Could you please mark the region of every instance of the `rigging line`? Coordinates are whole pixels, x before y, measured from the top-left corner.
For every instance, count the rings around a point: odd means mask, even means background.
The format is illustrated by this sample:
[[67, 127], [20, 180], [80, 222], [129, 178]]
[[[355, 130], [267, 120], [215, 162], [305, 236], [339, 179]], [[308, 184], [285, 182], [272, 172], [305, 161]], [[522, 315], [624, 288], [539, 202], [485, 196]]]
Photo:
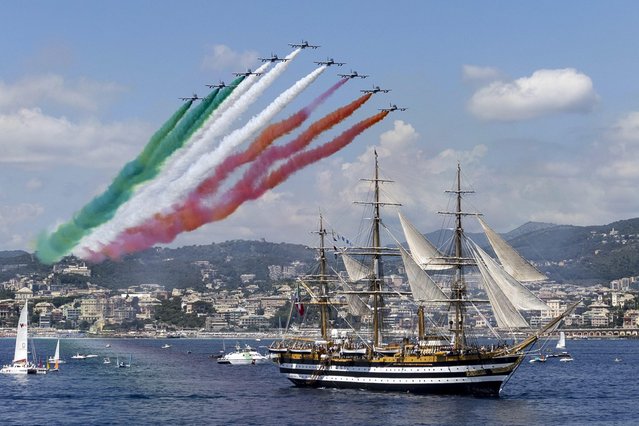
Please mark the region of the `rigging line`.
[[[421, 306], [413, 299], [396, 291], [392, 289], [397, 294], [399, 298], [410, 303], [415, 307]], [[443, 330], [445, 328], [440, 325], [436, 324], [432, 317], [428, 316], [428, 320], [435, 329]], [[399, 245], [401, 245], [386, 225], [382, 223], [382, 227], [388, 232], [391, 238]], [[451, 341], [449, 337], [445, 333], [441, 333], [446, 340]], [[413, 255], [409, 253], [409, 255]]]
[[492, 327], [488, 319], [477, 307], [473, 302], [470, 302], [470, 304], [480, 316], [486, 323], [493, 336], [499, 339], [501, 339], [501, 337], [499, 333]]

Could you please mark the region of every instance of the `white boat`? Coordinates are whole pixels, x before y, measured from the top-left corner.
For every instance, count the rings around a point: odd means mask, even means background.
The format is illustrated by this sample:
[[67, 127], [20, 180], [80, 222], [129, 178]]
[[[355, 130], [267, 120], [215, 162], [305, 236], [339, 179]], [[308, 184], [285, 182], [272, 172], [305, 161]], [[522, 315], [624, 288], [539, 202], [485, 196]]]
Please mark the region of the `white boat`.
[[166, 349], [171, 348], [171, 345], [169, 344], [164, 344], [162, 347], [162, 349]]
[[90, 358], [96, 358], [99, 356], [96, 354], [89, 354], [85, 355], [85, 358], [89, 359]]
[[116, 358], [116, 364], [118, 368], [130, 368], [132, 364], [131, 361], [131, 355], [129, 355], [129, 360], [128, 364], [123, 361], [119, 361], [119, 358]]
[[226, 354], [218, 359], [217, 363], [222, 364], [245, 365], [252, 364], [264, 363], [269, 361], [269, 358], [253, 349], [248, 344], [242, 349], [239, 344], [236, 347], [236, 351]]
[[46, 368], [38, 366], [28, 360], [28, 302], [25, 300], [25, 304], [21, 311], [17, 327], [16, 342], [13, 360], [11, 364], [5, 365], [0, 369], [0, 373], [5, 374], [13, 374], [17, 375], [28, 374], [46, 374], [47, 370]]
[[105, 357], [103, 361], [103, 364], [111, 364], [111, 361], [109, 357]]
[[573, 358], [569, 355], [567, 356], [562, 357], [558, 360], [561, 362], [572, 362], [573, 360]]

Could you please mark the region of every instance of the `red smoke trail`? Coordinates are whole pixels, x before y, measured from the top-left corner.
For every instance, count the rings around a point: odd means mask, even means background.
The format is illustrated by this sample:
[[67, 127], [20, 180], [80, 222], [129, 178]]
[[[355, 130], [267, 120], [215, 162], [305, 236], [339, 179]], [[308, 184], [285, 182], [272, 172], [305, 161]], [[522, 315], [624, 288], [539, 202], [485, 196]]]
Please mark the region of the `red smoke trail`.
[[[170, 242], [181, 232], [195, 229], [207, 223], [224, 219], [246, 201], [255, 199], [282, 182], [295, 172], [308, 165], [333, 154], [347, 145], [365, 130], [383, 119], [389, 112], [384, 111], [358, 123], [331, 141], [313, 149], [297, 153], [281, 166], [257, 182], [257, 178], [265, 173], [273, 162], [285, 154], [284, 150], [271, 150], [279, 155], [271, 155], [272, 162], [254, 163], [241, 180], [222, 197], [222, 201], [209, 206], [201, 198], [189, 197], [187, 203], [169, 214], [156, 214], [154, 218], [142, 225], [126, 230], [117, 239], [101, 250], [102, 254], [111, 258], [119, 258], [122, 254], [141, 250], [159, 242], [166, 243]], [[324, 121], [324, 126], [328, 126], [328, 117], [337, 115], [335, 124], [346, 117], [339, 118], [344, 107], [314, 124], [317, 133], [323, 131], [318, 124]], [[301, 149], [310, 142], [311, 138], [303, 144], [300, 140], [301, 135], [286, 146], [291, 149]], [[371, 95], [367, 95], [348, 105], [363, 104]]]
[[209, 195], [216, 192], [221, 182], [233, 171], [240, 166], [254, 160], [257, 156], [277, 139], [297, 128], [303, 123], [316, 108], [338, 89], [349, 80], [345, 78], [335, 84], [306, 107], [286, 119], [267, 127], [253, 142], [246, 150], [232, 155], [226, 158], [222, 163], [217, 166], [213, 175], [200, 183], [193, 195], [198, 196]]

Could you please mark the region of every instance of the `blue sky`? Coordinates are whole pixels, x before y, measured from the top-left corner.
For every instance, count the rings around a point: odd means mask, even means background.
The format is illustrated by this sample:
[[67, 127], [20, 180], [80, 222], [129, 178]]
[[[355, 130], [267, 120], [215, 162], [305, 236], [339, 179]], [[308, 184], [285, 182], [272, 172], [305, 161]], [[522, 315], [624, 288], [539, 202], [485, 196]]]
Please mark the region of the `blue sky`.
[[[179, 106], [178, 97], [206, 93], [205, 84], [233, 78], [230, 73], [259, 65], [257, 57], [276, 53], [283, 57], [291, 51], [287, 43], [308, 39], [322, 48], [304, 51], [281, 79], [257, 103], [247, 118], [261, 109], [280, 92], [314, 68], [312, 61], [333, 57], [348, 64], [328, 71], [282, 114], [282, 119], [337, 81], [337, 73], [354, 69], [372, 77], [347, 83], [314, 117], [345, 104], [375, 83], [393, 92], [377, 95], [356, 116], [359, 120], [392, 102], [410, 109], [387, 117], [338, 154], [305, 169], [257, 201], [246, 204], [225, 222], [210, 224], [175, 241], [177, 245], [244, 239], [313, 243], [309, 232], [315, 225], [320, 207], [330, 224], [347, 236], [355, 229], [362, 214], [351, 203], [363, 196], [359, 179], [371, 176], [373, 146], [378, 150], [384, 176], [397, 182], [386, 190], [424, 233], [438, 228], [442, 219], [435, 214], [448, 204], [443, 190], [450, 188], [458, 160], [462, 165], [465, 181], [478, 193], [469, 198], [469, 209], [483, 211], [487, 222], [502, 233], [531, 220], [576, 225], [602, 224], [639, 216], [639, 202], [634, 193], [639, 175], [639, 66], [634, 46], [639, 35], [639, 3], [632, 1], [598, 2], [568, 1], [505, 2], [501, 1], [366, 1], [278, 2], [142, 1], [106, 1], [14, 2], [3, 5], [0, 74], [0, 249], [31, 249], [37, 233], [55, 228], [105, 188], [121, 167], [141, 150], [150, 136]], [[397, 226], [394, 215], [388, 225]]]

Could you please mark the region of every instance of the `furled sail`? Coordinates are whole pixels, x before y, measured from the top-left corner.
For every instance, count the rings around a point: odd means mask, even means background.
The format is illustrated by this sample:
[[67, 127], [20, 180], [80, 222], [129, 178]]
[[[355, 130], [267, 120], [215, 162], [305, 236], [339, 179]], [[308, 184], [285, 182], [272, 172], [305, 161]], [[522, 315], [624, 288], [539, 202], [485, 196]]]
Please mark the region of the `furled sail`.
[[28, 356], [28, 347], [27, 343], [28, 335], [28, 327], [27, 323], [28, 319], [28, 311], [27, 302], [25, 299], [25, 304], [21, 311], [19, 318], [17, 330], [16, 341], [13, 363], [26, 363]]
[[356, 282], [366, 278], [369, 278], [373, 276], [373, 270], [369, 267], [363, 264], [347, 254], [342, 252], [341, 254], [347, 272], [349, 277], [352, 282]]
[[[478, 253], [477, 258], [477, 264], [493, 311], [498, 327], [507, 329], [520, 328], [525, 328], [529, 326], [527, 322], [511, 302], [493, 278], [486, 265], [482, 260], [483, 259]], [[476, 244], [474, 249], [481, 250]]]
[[403, 247], [399, 246], [411, 290], [414, 300], [423, 302], [438, 301], [443, 301], [448, 299], [448, 298], [425, 271], [420, 268], [420, 267], [411, 256]]
[[545, 280], [547, 277], [541, 273], [527, 261], [523, 258], [501, 237], [485, 223], [481, 217], [477, 217], [491, 245], [504, 269], [513, 277], [517, 280], [525, 282], [532, 281], [538, 281]]
[[425, 270], [444, 270], [452, 268], [452, 265], [438, 264], [442, 262], [443, 256], [432, 243], [431, 243], [418, 231], [416, 227], [403, 216], [400, 211], [398, 215], [411, 253], [416, 262]]
[[546, 310], [550, 309], [547, 305], [502, 268], [483, 250], [475, 244], [474, 249], [481, 259], [476, 259], [479, 263], [483, 263], [494, 281], [517, 309], [524, 310]]

